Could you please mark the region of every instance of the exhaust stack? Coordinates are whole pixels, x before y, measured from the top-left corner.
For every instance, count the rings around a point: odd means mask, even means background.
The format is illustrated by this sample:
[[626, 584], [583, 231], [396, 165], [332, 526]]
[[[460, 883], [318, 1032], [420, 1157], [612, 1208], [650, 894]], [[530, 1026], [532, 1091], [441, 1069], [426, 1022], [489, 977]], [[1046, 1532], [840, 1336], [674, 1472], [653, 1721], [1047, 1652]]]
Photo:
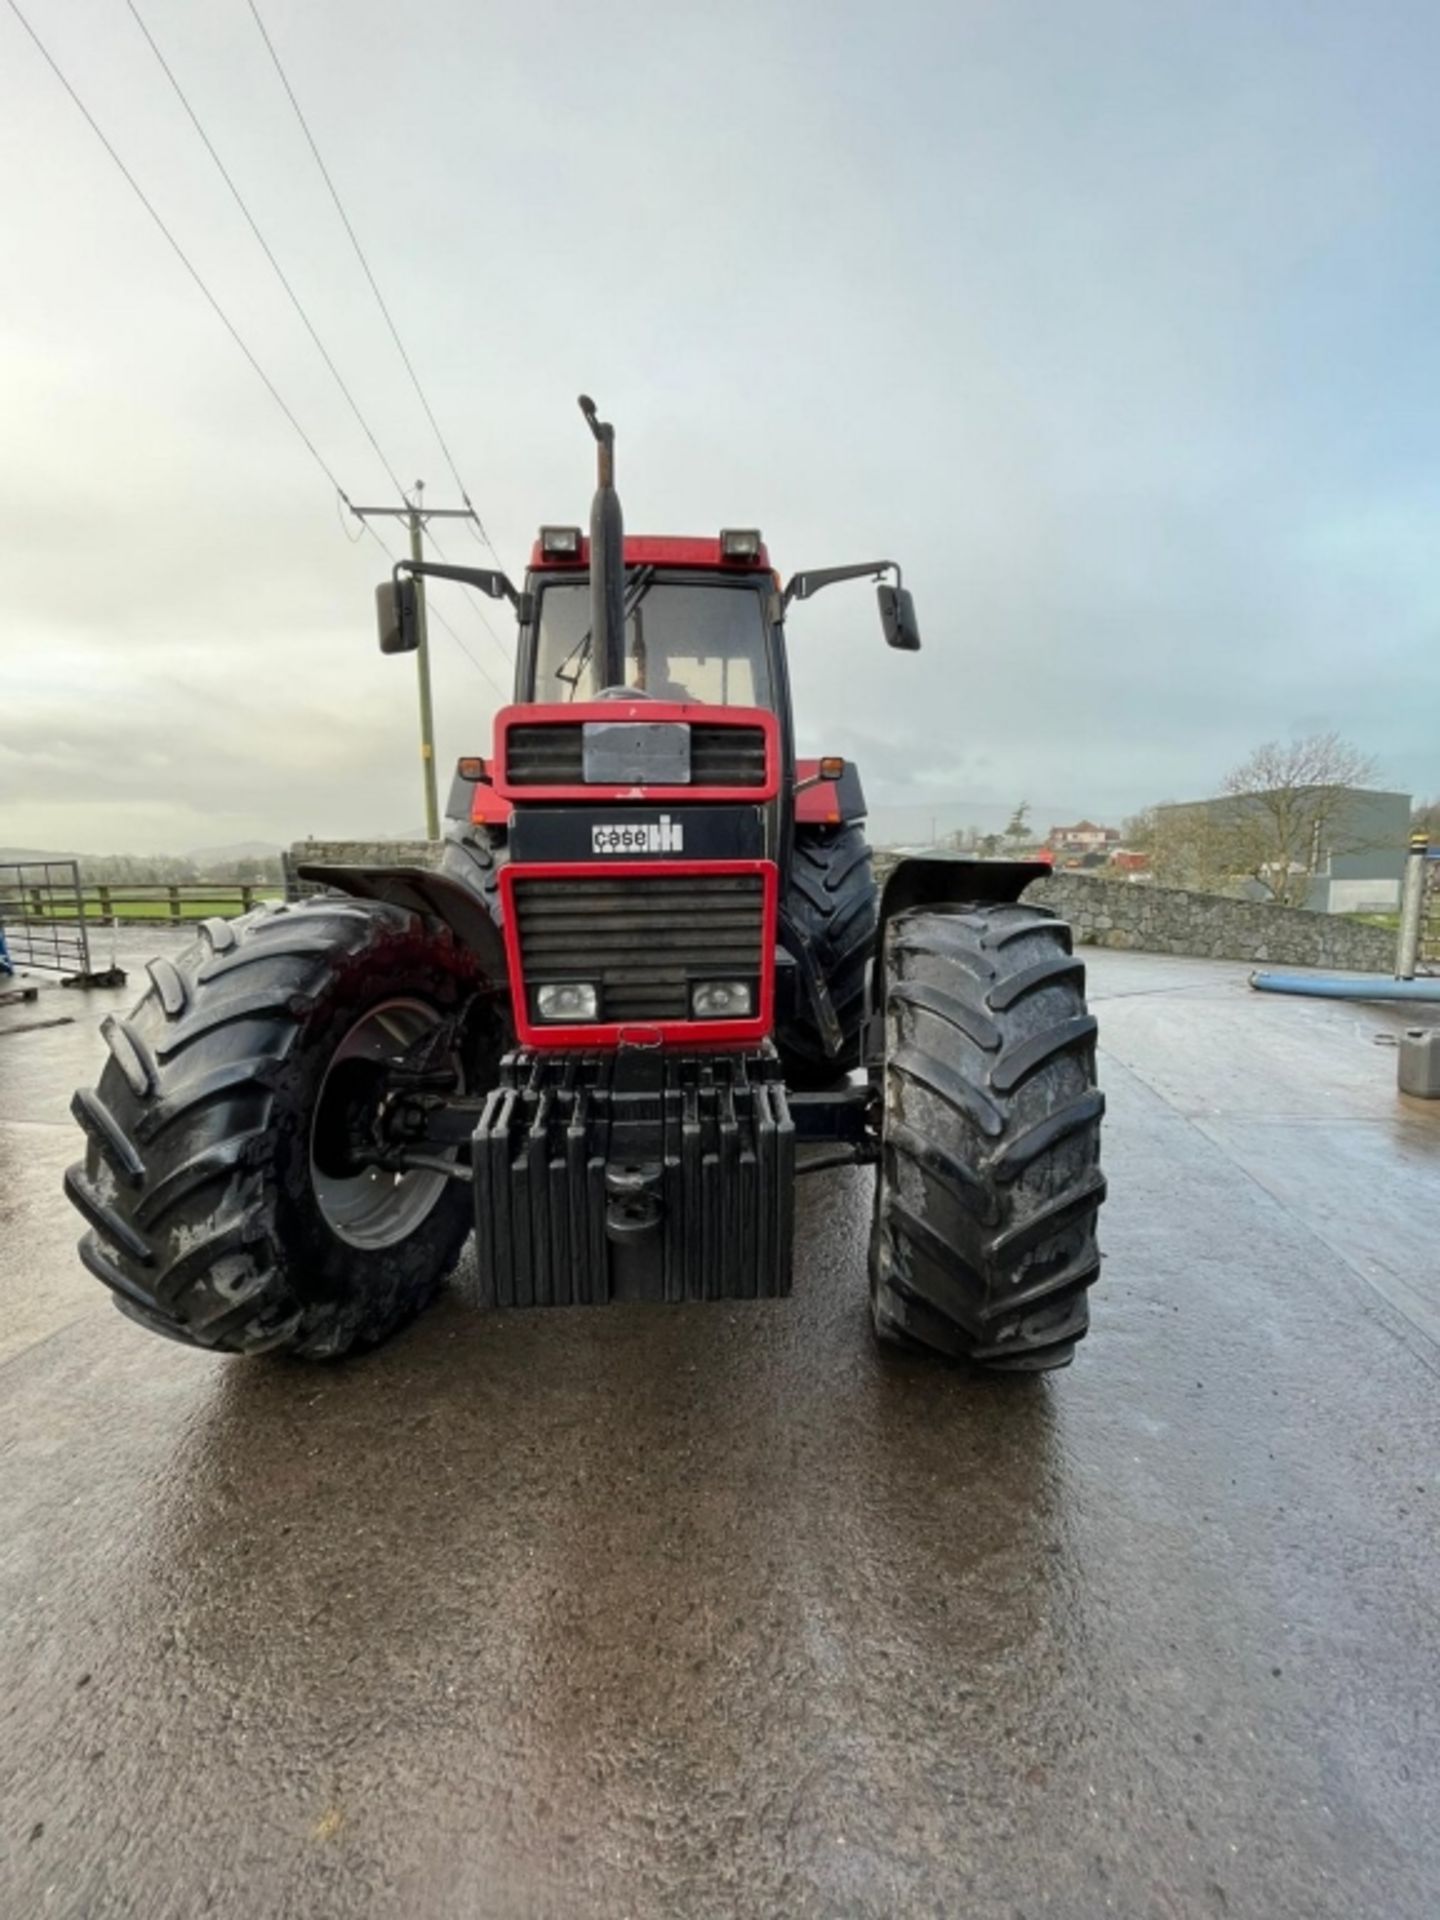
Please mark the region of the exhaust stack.
[[625, 683], [623, 514], [614, 483], [614, 425], [598, 420], [594, 401], [582, 394], [578, 403], [597, 442], [597, 484], [591, 507], [590, 539], [591, 635], [597, 654], [599, 688], [619, 687]]

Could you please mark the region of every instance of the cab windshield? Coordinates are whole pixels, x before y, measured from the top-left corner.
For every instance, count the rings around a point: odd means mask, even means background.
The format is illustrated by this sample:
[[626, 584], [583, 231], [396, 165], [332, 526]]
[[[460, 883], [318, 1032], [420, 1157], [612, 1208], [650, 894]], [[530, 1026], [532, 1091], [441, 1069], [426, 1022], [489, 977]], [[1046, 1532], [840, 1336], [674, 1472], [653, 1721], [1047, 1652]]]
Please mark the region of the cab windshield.
[[[665, 701], [771, 708], [772, 699], [762, 598], [752, 585], [666, 581], [647, 568], [631, 568], [626, 575], [625, 685]], [[591, 699], [601, 691], [598, 650], [590, 633], [590, 594], [587, 580], [569, 580], [546, 585], [540, 592], [534, 698], [541, 703]]]

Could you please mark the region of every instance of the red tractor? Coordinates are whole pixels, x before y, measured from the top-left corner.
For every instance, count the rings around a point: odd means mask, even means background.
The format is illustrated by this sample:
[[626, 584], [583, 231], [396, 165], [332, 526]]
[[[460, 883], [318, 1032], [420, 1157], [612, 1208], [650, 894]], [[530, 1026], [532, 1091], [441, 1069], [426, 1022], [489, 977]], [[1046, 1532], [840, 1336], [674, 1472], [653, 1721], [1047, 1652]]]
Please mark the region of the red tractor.
[[332, 1357], [378, 1343], [430, 1301], [474, 1229], [484, 1303], [505, 1308], [785, 1295], [790, 1286], [794, 1177], [843, 1164], [878, 1165], [869, 1265], [878, 1334], [1002, 1369], [1063, 1366], [1086, 1329], [1101, 1197], [1095, 1025], [1067, 927], [1020, 896], [1042, 865], [933, 855], [902, 860], [876, 888], [857, 770], [844, 760], [797, 761], [786, 667], [787, 609], [839, 581], [874, 578], [889, 645], [919, 648], [912, 598], [888, 560], [796, 574], [782, 590], [758, 531], [729, 529], [715, 538], [625, 538], [613, 480], [613, 431], [581, 400], [600, 450], [591, 528], [543, 527], [522, 590], [498, 572], [403, 561], [377, 595], [386, 653], [419, 644], [416, 573], [460, 580], [515, 605], [518, 627], [515, 704], [496, 715], [492, 756], [460, 761], [439, 868], [310, 867], [315, 896], [205, 925], [190, 951], [150, 962], [150, 988], [130, 1015], [104, 1023], [109, 1056], [98, 1087], [73, 1101], [88, 1147], [65, 1187], [88, 1224], [80, 1256], [129, 1316], [154, 1331], [215, 1351]]

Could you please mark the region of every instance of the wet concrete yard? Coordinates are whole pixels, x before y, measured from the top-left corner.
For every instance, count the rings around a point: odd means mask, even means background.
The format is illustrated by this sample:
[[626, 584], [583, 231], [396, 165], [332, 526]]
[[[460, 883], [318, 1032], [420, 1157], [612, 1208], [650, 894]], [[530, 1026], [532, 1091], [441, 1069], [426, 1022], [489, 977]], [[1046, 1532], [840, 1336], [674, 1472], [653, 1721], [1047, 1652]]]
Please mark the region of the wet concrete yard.
[[1089, 955], [1109, 1096], [1106, 1267], [1075, 1368], [1044, 1380], [990, 1380], [875, 1350], [864, 1306], [869, 1175], [830, 1172], [802, 1185], [795, 1297], [779, 1304], [482, 1316], [464, 1268], [436, 1310], [386, 1350], [340, 1369], [210, 1359], [143, 1335], [79, 1269], [58, 1179], [79, 1138], [65, 1116], [71, 1086], [98, 1071], [97, 1018], [125, 995], [59, 993], [0, 1014], [0, 1030], [73, 1013], [77, 1023], [0, 1038], [0, 1916], [86, 1916], [867, 1915], [1416, 1916], [1440, 1913], [1440, 1109], [1395, 1094], [1394, 1013], [1250, 995], [1241, 968], [1181, 959]]

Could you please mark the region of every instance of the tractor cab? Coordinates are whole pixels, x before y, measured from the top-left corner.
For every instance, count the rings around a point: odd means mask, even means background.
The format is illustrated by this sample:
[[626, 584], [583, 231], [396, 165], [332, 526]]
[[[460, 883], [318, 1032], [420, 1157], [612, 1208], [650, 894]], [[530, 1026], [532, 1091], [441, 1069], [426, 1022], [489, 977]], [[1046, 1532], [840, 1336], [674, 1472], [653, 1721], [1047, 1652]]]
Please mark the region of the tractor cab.
[[[620, 687], [639, 697], [675, 703], [777, 709], [783, 676], [774, 662], [780, 594], [758, 531], [709, 538], [630, 537], [623, 540], [623, 638]], [[517, 700], [542, 704], [569, 704], [619, 690], [603, 685], [602, 661], [593, 634], [589, 544], [575, 527], [546, 527], [536, 542], [527, 576], [525, 605], [533, 616], [523, 630], [517, 672]]]

